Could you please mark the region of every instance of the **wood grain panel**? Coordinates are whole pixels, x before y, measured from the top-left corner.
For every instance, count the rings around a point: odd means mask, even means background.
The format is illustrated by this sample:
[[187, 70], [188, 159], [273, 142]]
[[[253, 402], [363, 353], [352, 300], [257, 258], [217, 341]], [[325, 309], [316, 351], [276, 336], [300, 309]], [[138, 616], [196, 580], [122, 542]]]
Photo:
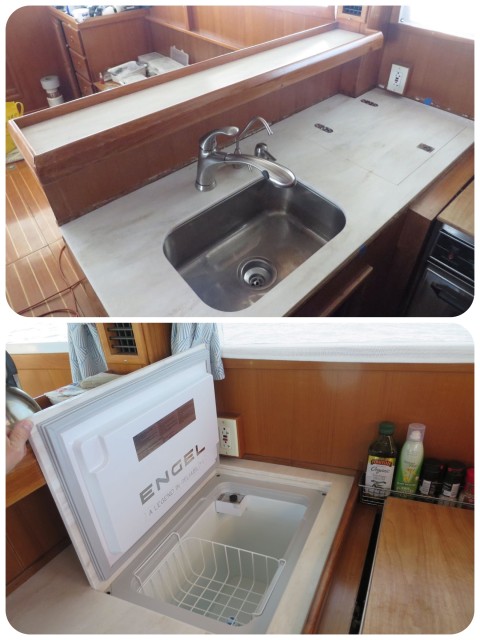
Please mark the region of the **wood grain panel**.
[[[149, 16], [163, 21], [169, 24], [186, 29], [190, 28], [187, 6], [150, 6]], [[197, 7], [193, 7], [190, 9], [197, 9]]]
[[339, 560], [336, 566], [332, 584], [328, 594], [318, 627], [316, 628], [315, 633], [322, 634], [345, 634], [349, 633], [366, 554], [377, 509], [367, 505], [357, 503], [348, 529]]
[[389, 498], [384, 508], [366, 609], [363, 634], [453, 634], [461, 632], [471, 623], [474, 611], [474, 512], [396, 498]]
[[84, 275], [65, 246], [56, 220], [47, 198], [34, 173], [24, 161], [8, 165], [6, 176], [6, 297], [13, 310], [24, 315], [36, 316], [47, 315], [101, 317], [106, 313]]
[[200, 37], [185, 30], [168, 26], [149, 18], [148, 21], [150, 25], [153, 50], [168, 56], [170, 55], [170, 47], [173, 46], [186, 52], [189, 56], [189, 64], [193, 64], [208, 60], [217, 57], [236, 49], [213, 42], [208, 39]]
[[397, 424], [396, 439], [402, 444], [410, 422], [424, 422], [427, 426], [425, 445], [427, 454], [444, 459], [454, 458], [473, 463], [473, 365], [426, 365], [322, 363], [240, 360], [225, 359], [226, 380], [216, 382], [217, 409], [221, 412], [238, 413], [243, 419], [246, 457], [278, 459], [294, 464], [329, 466], [337, 468], [363, 470], [368, 445], [376, 438], [379, 421], [391, 420]]
[[238, 6], [200, 6], [194, 8], [195, 21], [193, 27], [197, 32], [238, 47], [246, 47], [269, 41], [280, 37], [305, 30], [335, 20], [333, 7], [300, 7], [296, 8], [282, 7]]
[[72, 380], [69, 358], [68, 353], [33, 353], [31, 354], [11, 354], [17, 368], [19, 377], [20, 383], [24, 391], [33, 397], [42, 395], [46, 392], [54, 390], [64, 385], [71, 384]]
[[145, 19], [145, 11], [140, 11], [137, 18], [131, 11], [115, 16], [115, 20], [103, 21], [97, 18], [92, 22], [84, 22], [80, 27], [83, 46], [88, 63], [92, 81], [98, 81], [100, 73], [111, 67], [118, 65], [130, 60], [136, 60], [138, 56], [151, 51], [151, 44], [149, 31]]
[[45, 92], [38, 79], [48, 75], [57, 75], [61, 81], [62, 93], [67, 100], [72, 97], [68, 75], [64, 67], [61, 49], [51, 20], [49, 6], [25, 6], [16, 9], [9, 17], [6, 27], [6, 53], [12, 78], [15, 83], [16, 94], [15, 99], [19, 100], [24, 103], [25, 111], [33, 111], [39, 109], [45, 109], [48, 105]]
[[21, 500], [46, 484], [46, 481], [31, 447], [28, 443], [26, 454], [22, 460], [11, 472], [6, 475], [6, 498], [5, 505], [7, 508]]
[[474, 237], [474, 179], [446, 209], [439, 215], [438, 220], [454, 227]]
[[403, 64], [411, 67], [405, 95], [416, 100], [432, 99], [434, 105], [464, 116], [474, 118], [474, 40], [458, 38], [400, 24], [391, 24], [385, 44], [379, 75], [379, 83], [386, 86], [392, 63]]
[[29, 496], [9, 507], [6, 512], [7, 564], [7, 579], [9, 592], [29, 576], [32, 572], [51, 558], [53, 553], [57, 552], [68, 545], [69, 541], [65, 528], [47, 487], [45, 486]]

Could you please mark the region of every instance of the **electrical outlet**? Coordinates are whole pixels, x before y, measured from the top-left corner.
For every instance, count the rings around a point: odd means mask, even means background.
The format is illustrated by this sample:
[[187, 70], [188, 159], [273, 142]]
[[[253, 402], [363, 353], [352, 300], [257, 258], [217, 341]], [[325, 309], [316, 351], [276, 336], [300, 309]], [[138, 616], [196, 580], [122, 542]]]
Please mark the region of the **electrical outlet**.
[[396, 64], [392, 64], [391, 70], [389, 78], [387, 85], [387, 90], [394, 92], [398, 94], [403, 95], [404, 94], [410, 68]]
[[220, 441], [219, 446], [219, 453], [222, 455], [226, 455], [236, 457], [240, 457], [240, 445], [239, 438], [240, 434], [239, 429], [239, 416], [233, 417], [218, 417], [217, 420], [219, 432], [219, 437]]

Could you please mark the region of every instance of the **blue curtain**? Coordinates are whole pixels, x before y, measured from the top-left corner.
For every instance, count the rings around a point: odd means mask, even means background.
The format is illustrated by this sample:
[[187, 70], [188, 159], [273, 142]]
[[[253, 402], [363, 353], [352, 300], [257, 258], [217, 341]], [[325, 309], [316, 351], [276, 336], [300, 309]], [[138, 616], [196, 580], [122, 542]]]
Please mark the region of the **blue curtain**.
[[84, 379], [95, 374], [106, 371], [107, 367], [97, 329], [94, 323], [68, 323], [68, 336], [69, 356], [73, 382], [79, 382]]
[[224, 368], [221, 357], [221, 350], [220, 339], [217, 325], [213, 323], [172, 323], [172, 329], [171, 340], [172, 354], [176, 354], [184, 351], [194, 346], [205, 344], [210, 353], [210, 373], [212, 373], [214, 380], [220, 380], [225, 378]]

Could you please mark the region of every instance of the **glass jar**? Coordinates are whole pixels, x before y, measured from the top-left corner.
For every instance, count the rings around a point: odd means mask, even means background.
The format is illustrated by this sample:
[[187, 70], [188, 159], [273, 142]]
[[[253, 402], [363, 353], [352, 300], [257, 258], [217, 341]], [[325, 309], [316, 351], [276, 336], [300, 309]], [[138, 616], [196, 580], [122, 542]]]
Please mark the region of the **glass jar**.
[[431, 497], [437, 497], [441, 491], [442, 485], [442, 479], [445, 468], [445, 464], [439, 460], [434, 458], [426, 458], [424, 461], [421, 472], [418, 491], [421, 495]]
[[448, 499], [444, 502], [455, 501], [458, 497], [459, 491], [465, 475], [466, 466], [462, 462], [456, 461], [448, 461], [446, 464], [446, 468], [440, 495], [440, 502], [444, 503], [443, 498]]

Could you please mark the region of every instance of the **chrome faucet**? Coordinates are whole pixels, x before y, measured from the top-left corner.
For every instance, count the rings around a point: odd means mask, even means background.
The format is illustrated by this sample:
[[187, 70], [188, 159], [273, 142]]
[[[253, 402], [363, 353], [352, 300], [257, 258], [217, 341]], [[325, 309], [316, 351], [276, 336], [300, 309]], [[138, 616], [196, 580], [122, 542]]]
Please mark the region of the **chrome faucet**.
[[247, 133], [254, 123], [258, 121], [263, 125], [267, 132], [269, 136], [274, 134], [268, 122], [264, 118], [259, 116], [255, 116], [255, 117], [251, 119], [244, 129], [237, 137], [235, 142], [235, 146], [234, 153], [236, 154], [240, 154], [240, 150], [239, 145], [240, 141], [245, 137]]
[[[235, 136], [239, 135], [239, 127], [231, 126], [209, 132], [199, 140], [199, 146], [197, 175], [195, 185], [199, 191], [208, 191], [216, 187], [215, 174], [218, 166], [225, 164], [235, 165], [242, 164], [258, 169], [264, 177], [277, 186], [288, 187], [295, 185], [296, 181], [295, 175], [288, 169], [261, 154], [257, 155], [251, 155], [239, 153], [226, 153], [217, 151], [217, 135]], [[256, 119], [261, 120], [268, 132], [270, 128], [263, 118], [258, 117], [251, 120], [242, 133], [243, 136]]]

